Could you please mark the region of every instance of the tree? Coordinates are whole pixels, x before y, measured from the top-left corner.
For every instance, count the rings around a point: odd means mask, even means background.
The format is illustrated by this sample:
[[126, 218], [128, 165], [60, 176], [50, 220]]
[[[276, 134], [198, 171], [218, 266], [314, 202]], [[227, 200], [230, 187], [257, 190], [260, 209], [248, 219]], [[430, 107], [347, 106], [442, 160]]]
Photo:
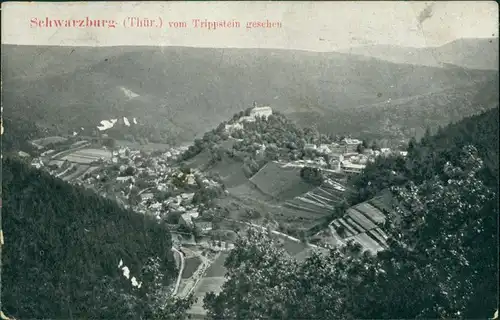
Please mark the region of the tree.
[[449, 162], [444, 165], [442, 176], [437, 176], [418, 185], [411, 183], [406, 187], [395, 188], [397, 198], [401, 204], [399, 213], [402, 217], [402, 232], [393, 234], [393, 252], [409, 252], [416, 257], [412, 277], [416, 277], [415, 272], [419, 272], [420, 283], [432, 289], [434, 295], [433, 304], [421, 305], [419, 316], [429, 318], [479, 318], [488, 317], [495, 305], [496, 284], [492, 284], [492, 278], [497, 271], [496, 266], [497, 256], [495, 230], [493, 223], [498, 223], [498, 196], [480, 180], [479, 173], [484, 166], [474, 147], [464, 147], [455, 166]]
[[372, 150], [376, 150], [380, 151], [381, 150], [380, 145], [376, 142], [378, 141], [373, 141], [371, 147]]
[[132, 176], [134, 175], [136, 170], [135, 169], [134, 167], [130, 166], [129, 166], [124, 170], [123, 175], [124, 176]]
[[485, 318], [491, 316], [496, 307], [497, 271], [496, 228], [498, 220], [498, 196], [486, 186], [479, 176], [483, 164], [474, 148], [466, 147], [461, 152], [455, 164], [447, 163], [433, 178], [417, 183], [410, 181], [408, 185], [392, 188], [399, 203], [397, 212], [400, 219], [389, 218], [389, 248], [375, 256], [363, 250], [359, 244], [350, 243], [333, 248], [326, 254], [314, 253], [301, 264], [290, 257], [268, 233], [251, 230], [246, 238], [238, 239], [225, 264], [227, 271], [227, 281], [218, 295], [211, 293], [206, 296], [204, 302], [210, 319], [230, 318], [235, 319], [279, 319], [296, 318], [318, 319], [401, 318]]
[[359, 144], [358, 146], [357, 144], [356, 151], [356, 152], [361, 153], [363, 153], [366, 147], [363, 146], [363, 144]]
[[102, 144], [107, 147], [110, 148], [114, 148], [116, 144], [116, 141], [112, 138], [106, 138], [102, 140]]
[[300, 170], [300, 175], [304, 180], [308, 182], [316, 185], [320, 185], [323, 181], [324, 177], [320, 169], [306, 166]]

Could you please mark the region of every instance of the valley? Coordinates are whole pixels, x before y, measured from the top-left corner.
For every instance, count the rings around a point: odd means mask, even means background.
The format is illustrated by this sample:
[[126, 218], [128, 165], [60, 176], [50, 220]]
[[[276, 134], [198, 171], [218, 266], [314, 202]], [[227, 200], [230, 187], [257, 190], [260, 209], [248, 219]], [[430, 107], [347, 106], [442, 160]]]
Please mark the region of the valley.
[[[98, 138], [75, 135], [60, 137], [56, 136], [30, 141], [36, 148], [36, 157], [20, 151], [19, 157], [29, 160], [31, 165], [69, 183], [87, 188], [113, 201], [122, 207], [166, 223], [173, 237], [173, 248], [179, 270], [178, 280], [172, 289], [180, 299], [192, 293], [199, 298], [208, 290], [217, 291], [224, 282], [223, 261], [239, 236], [249, 227], [271, 232], [290, 256], [302, 261], [319, 245], [321, 249], [352, 239], [368, 250], [379, 250], [369, 236], [380, 242], [385, 235], [380, 228], [374, 229], [372, 220], [383, 219], [382, 213], [355, 213], [353, 218], [334, 220], [321, 235], [311, 234], [310, 229], [329, 221], [336, 216], [335, 208], [345, 201], [353, 191], [350, 186], [349, 177], [360, 174], [365, 165], [378, 157], [397, 155], [404, 157], [405, 151], [379, 147], [365, 148], [368, 143], [353, 138], [330, 138], [313, 131], [304, 131], [279, 113], [274, 114], [272, 108], [259, 106], [244, 111], [254, 116], [234, 117], [190, 146], [171, 148], [165, 145], [153, 145], [151, 150], [116, 141], [103, 134]], [[198, 299], [189, 312], [197, 315], [204, 315], [202, 300]], [[347, 230], [338, 236], [339, 224]], [[283, 140], [279, 135], [296, 134]], [[266, 118], [258, 113], [267, 109]], [[278, 129], [282, 134], [269, 134]]]
[[[485, 39], [463, 39], [438, 47], [417, 49], [384, 45], [339, 52], [311, 52], [298, 50], [172, 47], [75, 47], [2, 45], [2, 120], [3, 204], [6, 241], [3, 260], [8, 290], [1, 293], [9, 312], [20, 317], [85, 318], [184, 319], [188, 314], [194, 319], [290, 319], [294, 317], [321, 319], [398, 318], [467, 318], [488, 313], [493, 304], [495, 259], [491, 258], [495, 226], [498, 222], [498, 149], [490, 147], [498, 135], [498, 69], [493, 56], [473, 58], [491, 46]], [[453, 52], [464, 47], [471, 52]], [[31, 302], [39, 293], [41, 301]]]

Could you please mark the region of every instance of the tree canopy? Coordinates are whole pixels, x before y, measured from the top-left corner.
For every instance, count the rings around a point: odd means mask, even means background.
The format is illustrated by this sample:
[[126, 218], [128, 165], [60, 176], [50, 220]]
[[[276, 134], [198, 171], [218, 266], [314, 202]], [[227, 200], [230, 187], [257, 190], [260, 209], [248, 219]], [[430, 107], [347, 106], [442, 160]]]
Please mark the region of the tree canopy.
[[[156, 314], [152, 296], [157, 296], [165, 304], [169, 297], [155, 287], [167, 288], [177, 273], [171, 250], [171, 238], [168, 229], [153, 218], [122, 209], [116, 204], [82, 188], [73, 186], [44, 172], [32, 168], [12, 158], [3, 158], [2, 209], [5, 244], [2, 249], [2, 307], [4, 312], [18, 318], [55, 318], [74, 319], [78, 318], [113, 319], [129, 317], [136, 319], [149, 319], [151, 314]], [[125, 271], [119, 268], [120, 260], [127, 268], [130, 280], [124, 275]], [[142, 285], [133, 286], [132, 276]], [[174, 305], [180, 308], [186, 300]]]
[[375, 256], [361, 251], [359, 246], [352, 243], [329, 249], [327, 254], [316, 253], [302, 262], [292, 260], [269, 234], [253, 231], [245, 238], [239, 239], [226, 261], [227, 281], [219, 294], [208, 294], [204, 300], [210, 319], [230, 318], [235, 319], [302, 319], [417, 318], [421, 319], [452, 318], [462, 319], [491, 317], [497, 306], [498, 212], [498, 188], [493, 182], [498, 176], [493, 164], [498, 163], [498, 148], [491, 143], [498, 135], [498, 122], [490, 119], [497, 109], [443, 129], [435, 136], [428, 134], [419, 144], [412, 140], [408, 158], [392, 157], [378, 160], [354, 182], [362, 189], [352, 202], [360, 202], [385, 189], [390, 191], [397, 203], [395, 215], [387, 218], [388, 248]]

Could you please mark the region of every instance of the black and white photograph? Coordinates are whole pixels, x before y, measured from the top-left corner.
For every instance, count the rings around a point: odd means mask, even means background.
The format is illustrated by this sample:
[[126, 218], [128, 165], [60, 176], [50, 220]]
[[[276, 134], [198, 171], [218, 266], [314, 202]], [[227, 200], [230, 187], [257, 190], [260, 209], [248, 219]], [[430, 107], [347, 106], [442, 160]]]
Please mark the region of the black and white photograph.
[[0, 316], [4, 320], [58, 319], [225, 320], [498, 319], [499, 219], [499, 14], [497, 1], [326, 1], [4, 2], [1, 7], [1, 149]]

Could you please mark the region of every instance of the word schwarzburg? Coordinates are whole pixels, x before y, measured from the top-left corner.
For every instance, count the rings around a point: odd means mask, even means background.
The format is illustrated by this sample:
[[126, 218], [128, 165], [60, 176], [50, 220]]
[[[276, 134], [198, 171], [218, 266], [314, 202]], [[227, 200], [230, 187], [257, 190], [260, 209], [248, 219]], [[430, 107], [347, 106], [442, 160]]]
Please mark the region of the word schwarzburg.
[[87, 28], [91, 27], [104, 28], [116, 28], [117, 24], [115, 20], [95, 19], [90, 19], [89, 17], [85, 17], [85, 19], [51, 19], [48, 17], [41, 19], [35, 17], [30, 19], [30, 28], [56, 28], [60, 27], [71, 28]]

